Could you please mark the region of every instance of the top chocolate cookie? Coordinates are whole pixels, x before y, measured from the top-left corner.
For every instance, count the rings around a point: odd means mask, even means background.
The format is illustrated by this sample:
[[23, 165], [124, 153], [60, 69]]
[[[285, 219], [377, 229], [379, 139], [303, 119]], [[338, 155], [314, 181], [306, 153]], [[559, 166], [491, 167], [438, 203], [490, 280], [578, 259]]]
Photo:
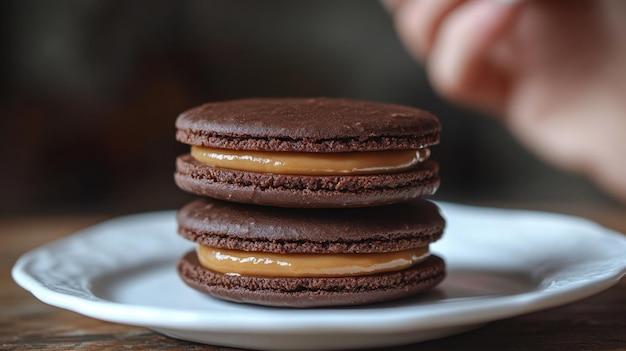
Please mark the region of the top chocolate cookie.
[[176, 119], [177, 140], [191, 145], [191, 153], [178, 157], [175, 181], [181, 189], [197, 194], [235, 202], [284, 207], [359, 207], [389, 204], [433, 194], [439, 186], [438, 165], [429, 159], [430, 153], [428, 146], [439, 143], [440, 125], [437, 118], [426, 111], [396, 105], [327, 98], [305, 99], [251, 99], [211, 103], [184, 112]]
[[296, 152], [339, 152], [417, 149], [438, 143], [440, 135], [440, 124], [435, 116], [423, 110], [397, 105], [341, 99], [321, 98], [288, 98], [284, 99], [249, 99], [205, 104], [182, 113], [176, 121], [177, 140], [185, 144], [241, 150], [254, 150]]

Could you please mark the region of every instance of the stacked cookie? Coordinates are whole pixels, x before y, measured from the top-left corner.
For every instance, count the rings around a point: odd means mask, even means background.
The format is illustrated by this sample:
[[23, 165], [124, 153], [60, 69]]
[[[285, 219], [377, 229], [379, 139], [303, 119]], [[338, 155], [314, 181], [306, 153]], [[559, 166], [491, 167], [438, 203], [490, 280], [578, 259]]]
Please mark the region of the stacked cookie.
[[178, 273], [189, 286], [218, 298], [239, 302], [276, 306], [304, 307], [367, 304], [409, 296], [437, 285], [445, 276], [443, 259], [429, 253], [428, 245], [441, 237], [445, 223], [436, 205], [421, 198], [432, 195], [439, 186], [438, 165], [430, 159], [429, 147], [439, 142], [440, 124], [436, 117], [422, 110], [394, 105], [339, 99], [318, 98], [314, 99], [250, 99], [206, 104], [183, 113], [176, 119], [177, 140], [191, 146], [191, 152], [177, 158], [175, 180], [180, 189], [206, 197], [184, 206], [178, 213], [178, 233], [198, 245], [197, 250], [187, 253], [178, 263]]

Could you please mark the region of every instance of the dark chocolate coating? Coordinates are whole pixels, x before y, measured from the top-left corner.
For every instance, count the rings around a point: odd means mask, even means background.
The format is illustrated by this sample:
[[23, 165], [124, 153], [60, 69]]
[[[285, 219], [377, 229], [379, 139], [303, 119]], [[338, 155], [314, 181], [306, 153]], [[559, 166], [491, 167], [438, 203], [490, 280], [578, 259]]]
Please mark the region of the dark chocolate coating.
[[397, 105], [341, 99], [321, 98], [286, 98], [282, 99], [249, 99], [209, 103], [189, 110], [181, 114], [176, 121], [176, 139], [186, 144], [241, 150], [291, 151], [306, 152], [335, 152], [416, 149], [439, 143], [440, 134], [440, 123], [434, 115], [419, 109]]
[[441, 237], [445, 224], [437, 206], [433, 203], [426, 200], [415, 200], [394, 205], [376, 207], [345, 209], [304, 209], [264, 207], [231, 203], [210, 199], [203, 199], [189, 203], [179, 211], [177, 217], [179, 234], [189, 240], [204, 245], [227, 249], [283, 253], [376, 253], [400, 251], [425, 246]]
[[232, 276], [215, 273], [199, 265], [196, 253], [192, 251], [181, 258], [178, 264], [178, 273], [186, 284], [197, 290], [215, 297], [236, 302], [257, 304], [271, 306], [296, 307], [306, 307], [360, 305], [386, 301], [410, 296], [434, 287], [442, 281], [445, 275], [445, 268], [443, 260], [436, 256], [431, 256], [425, 261], [415, 266], [401, 271], [353, 277], [311, 278], [283, 278], [240, 276]]
[[429, 160], [421, 164], [416, 168], [405, 172], [375, 175], [310, 176], [296, 175], [283, 175], [242, 171], [216, 167], [200, 163], [187, 154], [178, 157], [176, 164], [175, 182], [183, 190], [196, 194], [234, 202], [281, 207], [331, 208], [376, 206], [396, 203], [411, 199], [427, 197], [435, 193], [439, 186], [438, 166], [436, 162]]

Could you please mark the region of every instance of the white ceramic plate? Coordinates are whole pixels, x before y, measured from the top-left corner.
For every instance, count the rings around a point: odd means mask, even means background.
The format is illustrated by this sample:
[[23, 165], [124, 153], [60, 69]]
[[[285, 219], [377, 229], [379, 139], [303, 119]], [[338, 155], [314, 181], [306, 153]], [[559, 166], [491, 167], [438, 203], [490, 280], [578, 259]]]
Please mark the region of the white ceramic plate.
[[442, 211], [448, 222], [444, 238], [432, 246], [433, 251], [446, 259], [449, 275], [440, 287], [426, 295], [394, 302], [360, 307], [296, 310], [229, 303], [202, 295], [184, 285], [175, 273], [175, 263], [182, 254], [194, 246], [175, 234], [175, 215], [173, 211], [142, 214], [110, 220], [27, 253], [18, 260], [12, 271], [15, 281], [46, 303], [99, 319], [132, 325], [144, 326], [172, 337], [210, 344], [261, 349], [334, 349], [389, 346], [427, 340], [465, 331], [495, 320], [563, 304], [595, 294], [615, 284], [626, 272], [626, 237], [582, 219], [546, 213], [480, 208], [441, 203]]

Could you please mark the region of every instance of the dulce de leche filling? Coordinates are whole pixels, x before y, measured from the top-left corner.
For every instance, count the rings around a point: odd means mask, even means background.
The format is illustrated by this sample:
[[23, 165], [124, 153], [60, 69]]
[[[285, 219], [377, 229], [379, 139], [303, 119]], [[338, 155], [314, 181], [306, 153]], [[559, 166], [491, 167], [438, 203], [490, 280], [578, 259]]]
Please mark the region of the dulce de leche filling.
[[282, 152], [273, 152], [223, 149], [195, 146], [191, 146], [191, 156], [197, 161], [218, 167], [245, 171], [295, 175], [329, 175], [376, 174], [400, 172], [413, 168], [419, 163], [425, 161], [430, 155], [430, 150], [426, 148], [415, 150], [401, 150], [366, 152], [324, 153]]
[[228, 275], [287, 277], [339, 277], [369, 275], [383, 272], [398, 271], [409, 267], [424, 261], [429, 255], [428, 246], [404, 251], [386, 253], [356, 254], [279, 254], [263, 252], [252, 252], [214, 248], [199, 244], [197, 251], [199, 261], [202, 266], [213, 271]]

